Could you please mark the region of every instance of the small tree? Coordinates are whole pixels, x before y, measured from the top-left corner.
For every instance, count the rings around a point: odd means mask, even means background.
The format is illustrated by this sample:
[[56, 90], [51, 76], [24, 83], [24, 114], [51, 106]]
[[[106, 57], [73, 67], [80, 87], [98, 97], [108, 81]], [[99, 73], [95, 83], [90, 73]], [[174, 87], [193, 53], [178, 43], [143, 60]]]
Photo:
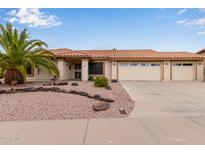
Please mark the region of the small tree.
[[0, 53], [0, 72], [4, 77], [5, 83], [10, 85], [12, 81], [16, 81], [19, 84], [23, 83], [26, 79], [26, 69], [29, 65], [30, 67], [39, 69], [41, 67], [45, 68], [51, 75], [56, 75], [58, 77], [59, 73], [58, 69], [54, 63], [54, 54], [46, 50], [47, 46], [47, 44], [40, 40], [33, 39], [29, 39], [29, 34], [28, 34], [26, 29], [20, 32], [10, 24], [8, 23], [4, 28], [4, 26], [0, 24], [0, 45], [1, 45], [3, 49]]

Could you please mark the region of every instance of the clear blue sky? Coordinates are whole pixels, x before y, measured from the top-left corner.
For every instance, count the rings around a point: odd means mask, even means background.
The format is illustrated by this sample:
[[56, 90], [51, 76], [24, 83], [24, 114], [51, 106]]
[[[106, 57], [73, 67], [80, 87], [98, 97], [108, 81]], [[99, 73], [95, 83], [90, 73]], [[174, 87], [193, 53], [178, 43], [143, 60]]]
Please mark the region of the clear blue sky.
[[31, 10], [7, 9], [0, 9], [0, 23], [4, 24], [8, 21], [12, 22], [18, 29], [27, 28], [32, 38], [37, 38], [47, 42], [50, 48], [60, 48], [83, 49], [110, 49], [114, 48], [121, 49], [153, 49], [161, 51], [191, 51], [195, 52], [205, 47], [205, 9], [35, 9]]

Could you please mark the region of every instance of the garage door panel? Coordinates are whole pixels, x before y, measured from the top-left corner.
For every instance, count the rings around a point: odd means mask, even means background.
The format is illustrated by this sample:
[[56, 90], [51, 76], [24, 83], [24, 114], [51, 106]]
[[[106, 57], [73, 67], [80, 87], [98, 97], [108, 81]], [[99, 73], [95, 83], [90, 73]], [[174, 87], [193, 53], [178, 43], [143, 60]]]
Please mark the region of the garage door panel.
[[193, 63], [189, 62], [191, 63], [183, 62], [179, 62], [177, 63], [178, 62], [172, 64], [172, 80], [176, 80], [175, 81], [179, 80], [184, 81], [182, 80], [186, 81], [189, 80], [193, 80], [194, 77], [193, 74], [194, 76], [193, 72], [194, 74], [193, 69]]
[[[119, 63], [118, 75], [119, 80], [142, 80], [159, 81], [160, 79], [160, 64], [158, 63], [124, 63], [126, 62], [122, 63], [123, 62]], [[143, 66], [144, 65], [146, 66]]]

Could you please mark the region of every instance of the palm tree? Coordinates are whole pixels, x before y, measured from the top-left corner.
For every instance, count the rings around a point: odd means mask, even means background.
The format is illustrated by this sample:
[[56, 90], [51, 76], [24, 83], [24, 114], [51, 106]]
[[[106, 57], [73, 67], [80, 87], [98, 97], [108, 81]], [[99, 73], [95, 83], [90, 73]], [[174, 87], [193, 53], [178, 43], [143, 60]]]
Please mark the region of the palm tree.
[[13, 80], [14, 81], [15, 81], [19, 84], [23, 83], [26, 79], [26, 71], [27, 67], [30, 67], [35, 68], [39, 70], [42, 67], [46, 69], [50, 74], [54, 76], [58, 76], [59, 74], [58, 68], [56, 66], [54, 62], [54, 56], [50, 51], [46, 50], [47, 46], [47, 44], [40, 40], [29, 39], [29, 34], [28, 34], [26, 29], [25, 29], [19, 33], [17, 29], [12, 26], [12, 24], [7, 23], [7, 24], [4, 28], [4, 26], [0, 24], [0, 46], [1, 44], [3, 50], [1, 51], [0, 49], [0, 74], [4, 74], [4, 79], [6, 84], [11, 84]]

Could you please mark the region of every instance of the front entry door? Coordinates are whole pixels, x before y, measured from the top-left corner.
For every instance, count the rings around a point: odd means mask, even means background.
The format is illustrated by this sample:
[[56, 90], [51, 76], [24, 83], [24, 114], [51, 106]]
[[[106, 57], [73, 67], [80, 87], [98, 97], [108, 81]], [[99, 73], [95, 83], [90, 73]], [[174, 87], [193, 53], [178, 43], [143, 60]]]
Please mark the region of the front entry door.
[[81, 79], [81, 72], [75, 72], [75, 79]]
[[75, 64], [75, 79], [81, 79], [81, 64]]

